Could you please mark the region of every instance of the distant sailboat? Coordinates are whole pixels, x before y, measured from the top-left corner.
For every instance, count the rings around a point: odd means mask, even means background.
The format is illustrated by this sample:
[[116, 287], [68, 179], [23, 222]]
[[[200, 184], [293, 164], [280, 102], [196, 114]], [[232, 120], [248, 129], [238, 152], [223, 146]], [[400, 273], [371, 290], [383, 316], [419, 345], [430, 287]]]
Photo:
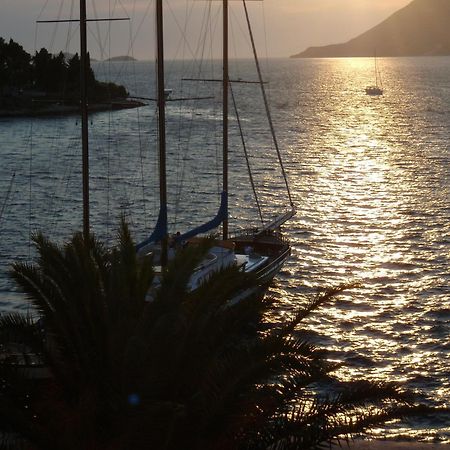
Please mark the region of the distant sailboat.
[[375, 71], [375, 85], [365, 87], [365, 91], [367, 95], [376, 96], [383, 95], [383, 90], [382, 86], [381, 75], [378, 68], [376, 54], [374, 59]]

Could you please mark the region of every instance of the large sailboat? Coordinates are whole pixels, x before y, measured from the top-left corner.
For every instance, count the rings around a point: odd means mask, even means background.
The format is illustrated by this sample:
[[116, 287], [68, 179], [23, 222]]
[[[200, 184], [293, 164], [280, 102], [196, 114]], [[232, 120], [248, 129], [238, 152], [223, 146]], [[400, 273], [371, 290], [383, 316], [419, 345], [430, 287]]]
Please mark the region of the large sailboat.
[[[167, 210], [168, 198], [166, 166], [169, 162], [166, 158], [166, 103], [169, 99], [166, 93], [164, 59], [163, 0], [156, 0], [157, 77], [157, 101], [159, 161], [159, 216], [154, 230], [149, 237], [136, 246], [139, 254], [151, 254], [156, 265], [155, 271], [163, 270], [172, 256], [175, 248], [194, 244], [204, 236], [216, 233], [211, 249], [190, 279], [188, 288], [194, 290], [214, 272], [230, 266], [235, 266], [246, 272], [254, 275], [259, 286], [265, 286], [279, 272], [291, 251], [289, 243], [281, 234], [281, 226], [295, 214], [295, 210], [275, 133], [259, 64], [245, 0], [242, 1], [247, 22], [260, 86], [268, 122], [283, 178], [289, 204], [278, 216], [256, 228], [235, 232], [229, 230], [229, 152], [229, 97], [232, 97], [231, 84], [236, 81], [230, 81], [228, 48], [229, 10], [228, 0], [222, 0], [223, 16], [222, 92], [223, 111], [222, 116], [223, 126], [222, 143], [222, 188], [220, 206], [216, 216], [198, 227], [169, 237]], [[217, 236], [221, 228], [220, 238]]]

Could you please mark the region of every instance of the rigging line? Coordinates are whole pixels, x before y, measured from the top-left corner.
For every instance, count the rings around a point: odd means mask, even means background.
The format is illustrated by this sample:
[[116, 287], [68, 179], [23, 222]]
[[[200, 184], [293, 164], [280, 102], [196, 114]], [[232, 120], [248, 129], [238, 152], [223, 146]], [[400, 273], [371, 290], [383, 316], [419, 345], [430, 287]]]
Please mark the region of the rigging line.
[[9, 198], [11, 192], [15, 177], [16, 174], [15, 171], [14, 171], [11, 178], [7, 191], [2, 207], [0, 213], [0, 228], [1, 230], [1, 226], [3, 214], [5, 210], [7, 202], [8, 202]]
[[287, 177], [278, 143], [276, 136], [274, 127], [270, 112], [270, 109], [267, 97], [265, 88], [263, 83], [261, 71], [259, 63], [254, 39], [247, 8], [246, 0], [242, 0], [244, 8], [249, 32], [252, 45], [252, 48], [259, 79], [267, 116], [272, 136], [273, 141], [276, 149], [278, 158], [285, 183], [291, 207], [294, 207], [294, 205], [291, 194]]
[[[247, 172], [249, 175], [250, 182], [256, 203], [257, 208], [260, 220], [262, 225], [264, 225], [264, 221], [260, 204], [254, 181], [253, 172], [252, 174], [250, 163], [250, 158], [248, 153], [243, 130], [242, 123], [240, 119], [239, 111], [237, 106], [236, 97], [233, 88], [234, 81], [230, 80], [229, 87], [232, 99], [234, 111], [236, 116], [237, 124], [244, 152], [244, 157], [246, 162], [247, 168]], [[232, 39], [233, 49], [235, 57], [238, 57], [236, 38], [237, 35], [234, 31], [234, 26], [237, 21], [235, 13], [233, 15], [234, 20], [230, 24], [231, 35]], [[240, 71], [236, 73], [237, 77], [236, 76], [237, 80], [240, 80]], [[234, 68], [239, 69], [239, 64]], [[240, 81], [235, 81], [236, 84]]]
[[[219, 132], [217, 122], [214, 122], [214, 137], [215, 161], [216, 183], [216, 189], [218, 194], [222, 192], [221, 180], [219, 176], [222, 172], [222, 165], [219, 160], [219, 155], [222, 156], [223, 148], [221, 144], [220, 146], [219, 136], [222, 131], [222, 126]], [[210, 38], [209, 57], [209, 71], [212, 76], [215, 76], [215, 66], [213, 57], [214, 55], [214, 43], [215, 29], [211, 20], [209, 22], [209, 34]], [[215, 118], [218, 114], [218, 102], [213, 101], [212, 111]], [[219, 17], [218, 15], [215, 24], [215, 26], [218, 26]], [[210, 1], [210, 6], [212, 6], [212, 1]]]
[[262, 225], [264, 225], [264, 221], [260, 204], [258, 196], [255, 185], [253, 176], [250, 165], [249, 157], [242, 127], [234, 93], [233, 89], [230, 83], [230, 90], [234, 109], [236, 117], [243, 148], [247, 167], [250, 181], [253, 192], [255, 199], [259, 215]]
[[136, 0], [134, 0], [132, 4], [132, 9], [131, 7], [132, 12], [131, 17], [134, 19], [136, 15], [136, 4], [137, 4]]
[[130, 45], [134, 45], [134, 44], [141, 29], [143, 25], [145, 20], [149, 14], [150, 8], [154, 9], [153, 5], [155, 0], [153, 0], [149, 2], [148, 1], [146, 10], [145, 10], [137, 27], [134, 35], [131, 40]]
[[[144, 146], [142, 142], [142, 137], [140, 108], [135, 109], [137, 116], [138, 138], [138, 151], [140, 167], [140, 172], [133, 177], [130, 189], [124, 188], [126, 201], [126, 205], [121, 205], [122, 214], [130, 218], [133, 224], [133, 217], [130, 205], [134, 204], [137, 197], [136, 190], [131, 186], [139, 186], [138, 179], [140, 179], [140, 185], [142, 189], [142, 207], [144, 218], [144, 223], [146, 226], [148, 222], [145, 192], [145, 182], [144, 178], [145, 170], [145, 160], [143, 152]], [[128, 20], [128, 45], [125, 55], [134, 57], [134, 42], [137, 37], [137, 33], [133, 37], [133, 20]], [[125, 14], [130, 17], [128, 11], [120, 0], [116, 0], [113, 7], [112, 16], [117, 12], [115, 11], [122, 9]], [[124, 73], [126, 74], [126, 69], [130, 65], [124, 62], [116, 73], [115, 77], [120, 80]], [[137, 89], [136, 65], [133, 60], [131, 64], [135, 92]], [[146, 10], [139, 27], [142, 25], [149, 11], [151, 1], [149, 3]], [[132, 13], [131, 17], [135, 19], [136, 13], [136, 3], [134, 0], [132, 8]], [[110, 27], [109, 32], [109, 42], [111, 46], [111, 41], [112, 31]], [[118, 141], [116, 139], [117, 153], [120, 154]], [[111, 69], [112, 64], [110, 60], [107, 66]], [[109, 54], [111, 57], [111, 48], [110, 46]]]
[[[99, 46], [100, 54], [100, 58], [104, 60], [104, 43], [102, 42], [99, 21], [95, 20], [95, 27], [97, 35], [96, 40]], [[94, 16], [94, 20], [99, 18], [97, 11], [96, 4], [95, 0], [94, 2], [93, 0], [92, 5]], [[111, 24], [108, 20], [108, 32], [106, 37], [105, 38], [106, 42], [110, 36], [109, 30], [110, 31]], [[110, 18], [110, 16], [107, 17]]]
[[[144, 145], [142, 141], [141, 114], [140, 108], [136, 108], [137, 122], [138, 152], [138, 157], [140, 169], [140, 173], [136, 177], [136, 186], [138, 186], [137, 179], [140, 178], [142, 199], [142, 209], [144, 220], [144, 228], [147, 229], [148, 225], [147, 203], [146, 199], [145, 190], [146, 183], [145, 182], [145, 168]], [[133, 28], [131, 19], [128, 23], [128, 34], [129, 44], [127, 52], [127, 55], [131, 55], [134, 59]], [[134, 61], [131, 63], [135, 93], [138, 89], [136, 70], [136, 65]], [[133, 2], [132, 13], [131, 17], [135, 17], [136, 13], [136, 2]], [[137, 202], [133, 201], [137, 198], [137, 192], [133, 192], [133, 198], [131, 202], [129, 199], [129, 204], [134, 204]], [[118, 2], [124, 9], [123, 3], [116, 1], [114, 8], [116, 8]], [[129, 211], [128, 215], [131, 216], [131, 220], [133, 223], [133, 216]], [[125, 64], [123, 64], [120, 74], [125, 68]]]
[[[138, 146], [139, 152], [140, 174], [142, 193], [142, 204], [144, 220], [144, 228], [147, 229], [148, 225], [148, 218], [146, 205], [145, 184], [145, 169], [143, 148], [141, 122], [140, 112], [140, 108], [136, 108], [137, 120]], [[133, 63], [131, 67], [132, 67], [133, 78], [134, 84], [134, 90], [137, 91], [137, 85], [136, 64]], [[132, 43], [133, 30], [131, 21], [130, 20], [128, 29], [129, 33], [129, 39]], [[136, 2], [134, 2], [133, 7], [133, 18], [136, 10], [134, 10]], [[135, 47], [131, 46], [132, 50], [132, 56], [134, 56], [134, 48]]]
[[[181, 27], [179, 25], [175, 14], [172, 8], [170, 3], [167, 3], [168, 7], [171, 13], [172, 17], [180, 31], [181, 31]], [[181, 46], [181, 42], [183, 41], [182, 37], [179, 41], [179, 42], [173, 57], [170, 59], [174, 60], [176, 59]], [[184, 37], [184, 35], [181, 36]]]
[[[119, 4], [122, 9], [125, 15], [126, 13], [127, 15], [127, 11], [124, 5], [121, 0], [116, 0], [116, 5]], [[135, 5], [135, 2], [134, 3]]]
[[[111, 22], [121, 20], [123, 19], [118, 18], [114, 18], [117, 9], [121, 7], [123, 11], [127, 21], [130, 22], [130, 15], [121, 2], [116, 0], [113, 8], [111, 10], [111, 2], [109, 2], [108, 17], [108, 30], [105, 36], [104, 42], [99, 44], [104, 46], [100, 49], [104, 52], [104, 48], [106, 48], [106, 42], [112, 43], [111, 42], [112, 30], [111, 26], [112, 26]], [[133, 40], [131, 37], [129, 40], [130, 44], [126, 53], [127, 57], [130, 53], [130, 50], [133, 46]], [[109, 50], [109, 57], [111, 57], [111, 53]], [[121, 74], [123, 69], [118, 73]], [[110, 51], [110, 45], [109, 48]]]
[[262, 4], [262, 14], [263, 18], [262, 21], [264, 25], [264, 37], [265, 47], [265, 51], [266, 59], [265, 57], [266, 63], [266, 69], [268, 66], [268, 58], [269, 56], [268, 49], [267, 31], [266, 24], [267, 26], [266, 13], [264, 2]]
[[33, 202], [32, 201], [32, 170], [33, 148], [33, 120], [31, 120], [30, 131], [30, 147], [29, 160], [30, 158], [29, 165], [29, 230], [28, 237], [29, 235], [28, 244], [28, 249], [29, 257], [31, 257], [31, 248], [32, 250], [31, 241], [31, 237], [32, 233], [31, 228], [32, 206]]
[[[58, 29], [58, 22], [56, 22], [50, 41], [50, 46], [49, 44], [50, 50], [49, 48], [50, 52], [54, 49], [55, 39], [56, 41], [56, 36]], [[64, 0], [60, 2], [59, 10], [58, 8], [57, 20], [60, 20], [61, 18], [62, 12], [64, 5]]]
[[[187, 24], [192, 14], [192, 7], [188, 14], [185, 13], [185, 23], [183, 29], [180, 25], [172, 8], [168, 2], [169, 8], [172, 14], [172, 18], [174, 19], [175, 23], [181, 34], [182, 38], [180, 42], [182, 41], [188, 49], [191, 55], [191, 56], [194, 60], [196, 59], [195, 55], [195, 51], [192, 49], [186, 36], [187, 36]], [[175, 54], [178, 54], [179, 48], [178, 46]], [[181, 43], [178, 45], [181, 46]]]
[[[193, 112], [191, 106], [190, 110], [191, 114], [191, 119], [189, 123], [186, 148], [183, 153], [181, 134], [182, 126], [181, 120], [178, 121], [178, 150], [177, 167], [181, 167], [181, 171], [177, 170], [176, 177], [176, 186], [177, 186], [175, 198], [175, 212], [174, 221], [176, 226], [178, 219], [179, 206], [181, 199], [181, 192], [183, 192], [185, 168], [184, 158], [187, 151], [192, 133], [192, 116]], [[189, 2], [186, 1], [184, 11], [184, 27], [182, 29], [174, 14], [173, 15], [176, 24], [181, 34], [182, 38], [180, 41], [180, 45], [182, 48], [183, 61], [185, 60], [184, 56], [186, 55], [186, 49], [188, 50], [193, 60], [195, 60], [195, 55], [187, 38], [187, 29], [189, 21], [193, 11], [193, 3], [189, 7]], [[182, 117], [182, 106], [180, 102], [179, 109], [180, 117]], [[180, 82], [181, 84], [182, 92], [184, 91], [183, 86], [183, 79], [181, 78]], [[181, 69], [184, 72], [184, 61]], [[200, 28], [200, 31], [203, 27], [203, 23]], [[190, 90], [189, 92], [189, 98], [191, 95]]]
[[104, 39], [102, 39], [100, 28], [100, 20], [98, 20], [99, 17], [96, 9], [95, 2], [93, 2], [93, 7], [95, 19], [94, 20], [97, 33], [98, 36], [95, 39], [99, 47], [100, 55], [100, 60], [103, 60], [105, 58], [106, 50], [105, 52], [106, 47], [110, 48], [110, 44], [111, 36], [111, 25], [112, 17], [111, 8], [111, 4], [112, 3], [108, 2], [108, 15], [106, 20], [107, 22], [107, 31], [105, 35]]
[[[55, 200], [57, 196], [57, 192], [61, 192], [58, 185], [62, 180], [55, 177], [55, 181], [53, 184], [54, 187], [51, 193], [49, 201], [46, 202], [46, 219], [43, 224], [43, 228], [47, 230], [47, 231], [54, 228], [54, 222], [56, 221], [58, 204]], [[61, 138], [62, 130], [59, 126], [56, 133], [52, 134], [50, 145], [48, 147], [48, 151], [47, 153], [49, 157], [48, 162], [48, 173], [58, 173], [58, 168], [54, 166], [53, 161], [54, 161], [53, 154], [56, 148], [57, 153], [61, 148], [56, 144]], [[71, 165], [68, 164], [64, 167], [68, 167]], [[65, 175], [61, 178], [64, 179]]]
[[[206, 42], [208, 31], [208, 24], [211, 20], [211, 1], [205, 8], [203, 13], [198, 42], [196, 46], [196, 51], [193, 55], [195, 61], [200, 61], [197, 70], [199, 74], [203, 69], [203, 64], [206, 46]], [[188, 130], [187, 143], [182, 156], [180, 151], [177, 165], [181, 167], [181, 177], [178, 173], [178, 186], [176, 198], [175, 209], [177, 211], [179, 210], [179, 206], [181, 199], [181, 193], [183, 192], [185, 183], [185, 157], [188, 150], [193, 132], [195, 107], [193, 106], [190, 112], [191, 115]], [[200, 88], [197, 84], [196, 89], [196, 94], [197, 96]], [[180, 158], [182, 158], [182, 163], [180, 164]], [[186, 41], [186, 36], [184, 36], [184, 37]], [[190, 46], [188, 46], [190, 51]]]
[[[186, 53], [187, 46], [190, 51], [190, 44], [186, 38], [187, 34], [187, 29], [189, 21], [190, 16], [192, 12], [193, 5], [189, 6], [189, 2], [186, 1], [185, 3], [183, 19], [183, 30], [180, 26], [174, 15], [175, 22], [181, 32], [183, 39], [181, 39], [179, 44], [181, 48], [182, 61], [183, 61], [181, 70], [184, 74], [185, 66], [184, 62]], [[176, 229], [178, 226], [178, 217], [180, 198], [180, 191], [177, 189], [175, 197], [175, 207], [174, 222]], [[182, 121], [178, 119], [178, 126], [177, 133], [178, 139], [177, 154], [180, 155], [181, 144], [182, 140], [181, 138], [182, 134]], [[182, 77], [179, 81], [180, 92], [184, 93], [184, 85]], [[182, 118], [182, 106], [181, 101], [178, 108], [179, 117]], [[180, 186], [179, 177], [179, 173], [177, 172], [176, 186]], [[190, 91], [189, 94], [190, 97]]]
[[148, 225], [148, 221], [146, 205], [145, 184], [145, 169], [143, 149], [142, 136], [141, 124], [140, 113], [140, 108], [137, 108], [137, 117], [138, 139], [139, 151], [140, 173], [142, 193], [142, 199], [144, 219], [144, 226], [147, 230]]
[[49, 0], [46, 0], [39, 13], [38, 16], [37, 20], [39, 20], [46, 9], [49, 2]]
[[[55, 171], [55, 167], [54, 162], [55, 158], [53, 157], [54, 149], [60, 150], [56, 146], [56, 142], [60, 139], [62, 131], [60, 127], [59, 127], [56, 132], [52, 134], [51, 140], [46, 153], [48, 160], [43, 160], [47, 162], [47, 169], [49, 174], [53, 174]], [[55, 202], [54, 202], [57, 190], [56, 185], [56, 181], [55, 179], [54, 188], [49, 201], [45, 202], [47, 214], [46, 217], [46, 222], [44, 219], [44, 228], [48, 230], [48, 223], [51, 218], [56, 216], [56, 207], [54, 206]]]
[[[199, 34], [203, 37], [197, 46], [196, 59], [200, 61], [197, 71], [198, 77], [193, 79], [199, 81], [202, 70], [204, 72], [205, 60], [209, 61], [209, 70], [213, 77], [215, 67], [213, 55], [214, 51], [214, 38], [216, 35], [215, 30], [218, 28], [221, 16], [221, 10], [219, 7], [214, 15], [211, 1], [209, 1], [206, 8], [207, 13], [204, 17], [201, 28], [202, 32]], [[219, 166], [219, 149], [217, 135], [218, 131], [216, 126], [214, 126], [214, 133], [215, 139], [213, 139], [215, 152], [216, 169], [216, 174], [220, 173]], [[221, 192], [220, 181], [219, 177], [217, 175], [216, 180], [217, 184], [216, 188], [218, 193]], [[201, 86], [198, 83], [195, 85], [197, 96]], [[209, 36], [209, 51], [207, 51], [206, 41]], [[209, 138], [209, 131], [205, 129], [205, 138]], [[215, 115], [216, 109], [216, 101], [213, 104], [213, 112]], [[204, 56], [208, 53], [209, 58], [208, 59]]]
[[[231, 14], [233, 18], [233, 23], [235, 24], [242, 34], [242, 36], [241, 37], [246, 41], [249, 46], [251, 46], [250, 40], [248, 36], [248, 34], [244, 29], [239, 18], [236, 14], [236, 12], [232, 9], [230, 9]], [[236, 56], [237, 58], [237, 53]]]
[[[65, 48], [68, 53], [69, 47], [69, 46], [72, 40], [71, 36], [73, 23], [71, 22], [69, 22], [68, 30], [66, 40]], [[72, 0], [71, 5], [69, 18], [70, 17], [71, 20], [74, 17], [75, 1], [76, 0]]]
[[[264, 35], [264, 47], [265, 53], [264, 57], [265, 71], [267, 73], [269, 73], [269, 55], [268, 50], [267, 29], [267, 22], [265, 12], [265, 6], [263, 1], [262, 4], [262, 10], [261, 8], [262, 14], [262, 19]], [[271, 103], [270, 96], [271, 98], [271, 90], [269, 90], [268, 95], [270, 103]]]
[[[196, 51], [194, 57], [197, 63], [197, 73], [201, 73], [204, 69], [206, 59], [205, 56], [207, 52], [207, 40], [210, 39], [210, 44], [209, 48], [211, 53], [212, 46], [211, 41], [213, 35], [211, 31], [212, 15], [212, 11], [211, 2], [208, 2], [204, 10], [203, 18], [201, 24], [198, 42], [196, 46]], [[190, 112], [191, 115], [189, 124], [188, 145], [185, 149], [185, 153], [189, 150], [191, 138], [192, 137], [195, 120], [194, 119], [195, 110], [196, 106], [192, 106]], [[199, 95], [198, 93], [201, 88], [199, 84], [193, 85], [195, 91], [195, 95]], [[205, 129], [203, 139], [210, 137], [208, 129]], [[183, 167], [183, 186], [185, 183], [185, 170]], [[179, 189], [178, 198], [178, 202], [181, 196], [182, 189]], [[216, 150], [216, 163], [218, 162], [217, 157], [217, 147]], [[216, 178], [218, 183], [221, 181]], [[213, 61], [211, 57], [209, 61]], [[216, 142], [215, 138], [212, 142]], [[215, 126], [213, 130], [216, 130]], [[216, 168], [216, 174], [217, 172], [217, 166]]]
[[[217, 36], [222, 36], [223, 32], [216, 33], [216, 31], [222, 23], [222, 7], [217, 8], [214, 16], [212, 8], [212, 1], [210, 1], [210, 14], [209, 12], [210, 19], [208, 23], [209, 49], [209, 70], [210, 76], [215, 77], [217, 69], [221, 70], [221, 67], [216, 64], [214, 58], [214, 38]], [[214, 121], [214, 138], [215, 162], [216, 184], [216, 189], [217, 193], [221, 193], [223, 189], [222, 186], [222, 181], [218, 175], [222, 173], [222, 164], [220, 160], [223, 156], [223, 150], [222, 139], [223, 127], [219, 125], [223, 122]], [[219, 104], [216, 100], [212, 105], [212, 113], [213, 117], [217, 117], [222, 114], [222, 108], [218, 112]], [[222, 88], [223, 84], [222, 79], [222, 73], [220, 73], [220, 83], [217, 87], [220, 93], [217, 92], [217, 90], [213, 91], [215, 96], [220, 96], [222, 93]], [[199, 76], [202, 74], [199, 70]], [[205, 135], [207, 132], [205, 129]]]
[[190, 46], [189, 42], [186, 38], [187, 34], [187, 27], [194, 10], [194, 4], [187, 1], [185, 2], [184, 17], [184, 25], [183, 29], [182, 34], [185, 38], [183, 40], [183, 60], [185, 59], [184, 57], [186, 53], [186, 48], [187, 46], [189, 50], [192, 55], [192, 51], [190, 50]]

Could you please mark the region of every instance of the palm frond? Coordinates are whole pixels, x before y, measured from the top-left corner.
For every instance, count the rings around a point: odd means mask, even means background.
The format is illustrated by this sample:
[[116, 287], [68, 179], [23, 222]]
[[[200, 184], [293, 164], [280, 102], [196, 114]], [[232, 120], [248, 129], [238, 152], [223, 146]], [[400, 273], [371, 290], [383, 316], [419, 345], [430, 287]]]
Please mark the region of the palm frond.
[[[238, 449], [311, 449], [361, 431], [374, 424], [409, 414], [416, 408], [399, 386], [387, 384], [332, 384], [334, 396], [318, 395], [313, 388], [330, 381], [337, 364], [327, 361], [326, 353], [300, 337], [299, 329], [304, 319], [351, 286], [347, 284], [321, 291], [287, 323], [277, 327], [266, 326], [262, 318], [274, 306], [260, 295], [256, 281], [234, 267], [218, 271], [193, 291], [189, 285], [192, 274], [202, 262], [213, 240], [180, 251], [159, 277], [158, 289], [150, 259], [138, 257], [129, 229], [122, 219], [115, 248], [108, 249], [92, 235], [87, 240], [78, 232], [63, 246], [56, 245], [41, 234], [33, 236], [38, 255], [37, 264], [14, 263], [12, 275], [43, 320], [37, 322], [28, 317], [14, 314], [0, 317], [0, 343], [4, 346], [20, 343], [22, 361], [29, 362], [36, 356], [45, 366], [46, 376], [38, 379], [6, 358], [0, 359], [0, 376], [5, 382], [1, 392], [0, 417], [5, 433], [16, 432], [30, 444], [30, 448], [51, 450], [85, 448], [126, 450], [191, 448]], [[253, 297], [244, 302], [235, 301], [242, 292], [253, 292]], [[145, 301], [151, 289], [152, 302]]]

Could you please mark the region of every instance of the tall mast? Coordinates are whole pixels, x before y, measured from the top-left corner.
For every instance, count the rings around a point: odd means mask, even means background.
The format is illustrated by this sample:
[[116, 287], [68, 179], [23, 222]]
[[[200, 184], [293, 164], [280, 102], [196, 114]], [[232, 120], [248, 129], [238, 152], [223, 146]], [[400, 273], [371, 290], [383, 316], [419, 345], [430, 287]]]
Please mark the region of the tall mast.
[[160, 215], [164, 228], [164, 235], [161, 242], [161, 264], [163, 267], [167, 265], [168, 241], [167, 230], [167, 192], [166, 169], [166, 140], [165, 117], [165, 98], [164, 91], [165, 87], [164, 66], [164, 51], [163, 12], [163, 0], [156, 0], [156, 23], [157, 45], [157, 88], [158, 120], [159, 142], [159, 160], [160, 182]]
[[375, 76], [375, 84], [378, 88], [378, 73], [377, 62], [376, 49], [374, 55], [374, 60]]
[[225, 241], [228, 237], [228, 159], [228, 111], [229, 67], [228, 42], [228, 0], [223, 0], [223, 192], [225, 193], [226, 203], [226, 216], [223, 222], [223, 238]]
[[87, 53], [86, 0], [80, 0], [80, 92], [81, 114], [82, 146], [82, 169], [83, 203], [83, 235], [87, 243], [90, 231], [89, 218], [89, 158], [88, 135], [88, 110], [87, 87], [87, 75], [88, 65], [87, 61], [88, 57]]

